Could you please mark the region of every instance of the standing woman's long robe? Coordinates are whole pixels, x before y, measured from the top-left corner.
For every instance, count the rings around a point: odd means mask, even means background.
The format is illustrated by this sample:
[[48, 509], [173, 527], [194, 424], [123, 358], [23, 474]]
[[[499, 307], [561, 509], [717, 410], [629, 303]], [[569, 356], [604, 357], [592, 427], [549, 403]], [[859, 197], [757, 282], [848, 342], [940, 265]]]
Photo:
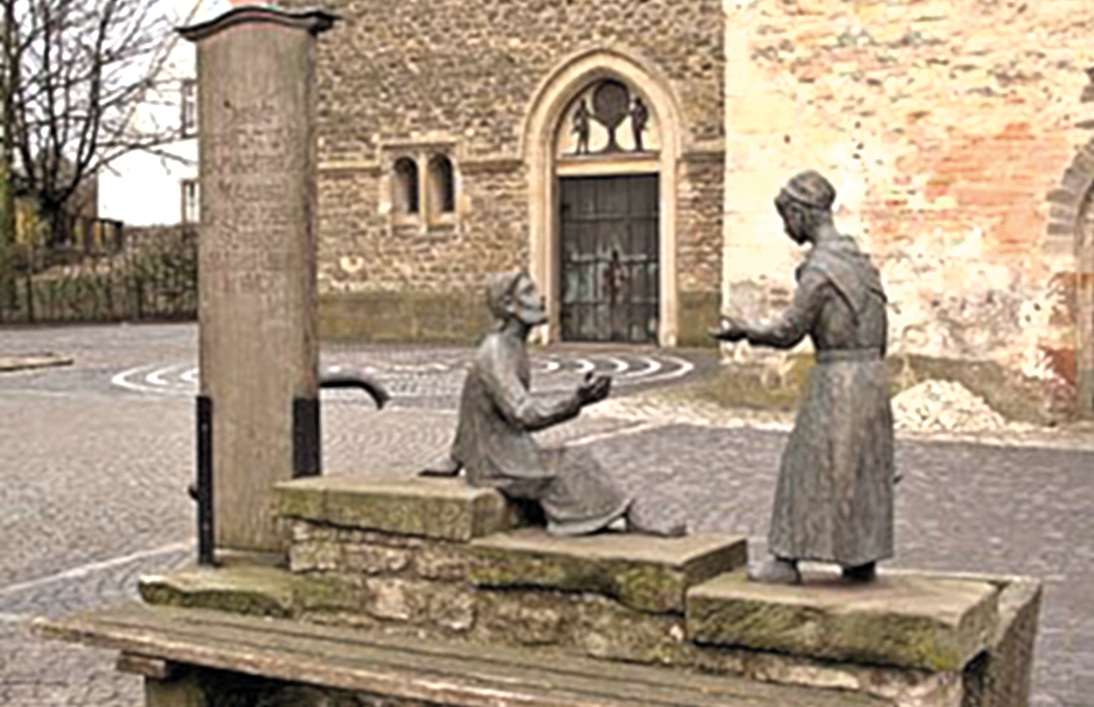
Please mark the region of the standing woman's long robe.
[[554, 534], [573, 535], [595, 532], [627, 513], [631, 500], [587, 451], [579, 448], [539, 448], [531, 433], [578, 416], [580, 404], [575, 395], [556, 402], [537, 400], [530, 393], [530, 368], [525, 345], [495, 332], [487, 335], [481, 345], [465, 382], [461, 397], [458, 426], [450, 457], [466, 469], [470, 486], [497, 488], [510, 497], [538, 501], [544, 510], [549, 530]]
[[884, 559], [893, 555], [893, 428], [885, 359], [887, 329], [886, 300], [877, 270], [849, 237], [817, 243], [797, 274], [798, 285], [792, 307], [773, 325], [749, 334], [750, 342], [790, 349], [808, 333], [816, 350], [817, 364], [812, 371], [781, 464], [769, 537], [769, 551], [779, 558], [833, 562], [848, 568]]

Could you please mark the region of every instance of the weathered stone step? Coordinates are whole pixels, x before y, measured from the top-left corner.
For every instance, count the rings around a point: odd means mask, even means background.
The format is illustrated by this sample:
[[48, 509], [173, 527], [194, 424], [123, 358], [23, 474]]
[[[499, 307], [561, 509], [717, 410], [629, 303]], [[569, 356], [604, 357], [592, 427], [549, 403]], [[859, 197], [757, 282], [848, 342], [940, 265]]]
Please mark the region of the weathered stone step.
[[475, 540], [469, 546], [469, 581], [479, 586], [500, 587], [529, 587], [599, 593], [618, 599], [622, 603], [638, 610], [656, 613], [683, 612], [686, 589], [716, 576], [742, 566], [747, 562], [747, 542], [744, 537], [714, 534], [693, 535], [677, 538], [664, 538], [633, 534], [609, 532], [580, 537], [555, 537], [538, 528], [527, 528]]
[[876, 581], [865, 585], [846, 584], [835, 574], [806, 575], [806, 583], [797, 587], [749, 583], [744, 571], [723, 575], [688, 590], [686, 618], [687, 636], [695, 642], [794, 654], [818, 658], [939, 671], [957, 671], [990, 645], [997, 627], [999, 589], [988, 582], [906, 574], [880, 574]]
[[334, 578], [299, 576], [277, 567], [240, 565], [217, 568], [196, 566], [179, 569], [163, 575], [147, 575], [140, 578], [139, 591], [143, 600], [153, 605], [211, 609], [260, 616], [293, 617], [304, 611], [315, 609], [350, 610], [357, 608], [358, 601], [351, 588]]
[[[884, 707], [889, 701], [839, 690], [779, 685], [735, 677], [684, 673], [665, 668], [594, 661], [541, 649], [474, 646], [459, 642], [390, 637], [382, 633], [311, 625], [283, 619], [249, 617], [220, 612], [129, 604], [112, 610], [54, 620], [37, 620], [33, 627], [36, 634], [117, 650], [142, 659], [121, 664], [138, 666], [161, 660], [162, 674], [150, 683], [150, 692], [189, 695], [205, 689], [244, 684], [265, 704], [291, 704], [307, 707], [336, 703], [428, 704], [449, 707], [496, 707], [504, 705], [546, 707]], [[202, 672], [206, 669], [231, 672], [227, 678]], [[155, 704], [198, 704], [198, 700], [169, 702], [164, 699]], [[173, 666], [193, 666], [176, 672]]]
[[492, 489], [478, 489], [468, 486], [466, 479], [406, 478], [316, 477], [277, 484], [278, 512], [281, 517], [396, 534], [464, 542], [510, 528], [514, 523], [514, 513], [502, 494]]

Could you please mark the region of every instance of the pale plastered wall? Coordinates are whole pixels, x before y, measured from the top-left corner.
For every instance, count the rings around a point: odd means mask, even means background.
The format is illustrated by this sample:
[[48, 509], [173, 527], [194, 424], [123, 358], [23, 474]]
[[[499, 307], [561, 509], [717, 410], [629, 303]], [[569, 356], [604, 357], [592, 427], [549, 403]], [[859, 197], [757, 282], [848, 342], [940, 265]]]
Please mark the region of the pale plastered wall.
[[1075, 0], [1043, 0], [1029, 3], [970, 0], [761, 0], [726, 3], [726, 201], [723, 302], [726, 308], [768, 314], [787, 302], [800, 252], [784, 237], [771, 201], [782, 184], [797, 171], [812, 168], [826, 173], [838, 189], [837, 218], [840, 229], [857, 237], [881, 268], [890, 298], [891, 349], [937, 357], [997, 361], [1031, 376], [1075, 380], [1075, 257], [1071, 239], [1048, 236], [1052, 205], [1046, 199], [1092, 132], [1079, 124], [1094, 117], [1094, 107], [1079, 102], [1088, 78], [1083, 68], [1094, 64], [1094, 4]]

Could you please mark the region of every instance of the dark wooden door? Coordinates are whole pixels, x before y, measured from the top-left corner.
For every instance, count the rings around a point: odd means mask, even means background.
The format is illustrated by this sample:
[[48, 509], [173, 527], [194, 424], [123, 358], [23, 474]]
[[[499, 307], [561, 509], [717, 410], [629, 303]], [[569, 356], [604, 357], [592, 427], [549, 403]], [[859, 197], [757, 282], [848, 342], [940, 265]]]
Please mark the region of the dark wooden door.
[[561, 323], [563, 340], [594, 341], [656, 342], [659, 311], [659, 261], [658, 175], [632, 176], [564, 178], [560, 179], [561, 277]]

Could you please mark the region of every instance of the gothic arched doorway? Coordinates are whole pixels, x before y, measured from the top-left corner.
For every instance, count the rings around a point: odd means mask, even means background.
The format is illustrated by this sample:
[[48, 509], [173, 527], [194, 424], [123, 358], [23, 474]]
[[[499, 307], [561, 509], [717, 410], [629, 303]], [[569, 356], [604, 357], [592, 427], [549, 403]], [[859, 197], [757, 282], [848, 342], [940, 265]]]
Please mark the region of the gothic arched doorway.
[[558, 225], [559, 321], [561, 338], [570, 341], [620, 341], [636, 343], [657, 343], [660, 316], [658, 164], [659, 132], [642, 97], [624, 82], [609, 78], [591, 83], [574, 98], [562, 117], [557, 136], [555, 156], [558, 185]]
[[621, 340], [676, 346], [678, 313], [676, 258], [677, 165], [682, 151], [682, 121], [669, 79], [648, 63], [615, 48], [581, 52], [563, 62], [537, 89], [524, 126], [522, 150], [528, 170], [530, 216], [529, 267], [546, 294], [550, 318], [546, 333], [547, 340]]

